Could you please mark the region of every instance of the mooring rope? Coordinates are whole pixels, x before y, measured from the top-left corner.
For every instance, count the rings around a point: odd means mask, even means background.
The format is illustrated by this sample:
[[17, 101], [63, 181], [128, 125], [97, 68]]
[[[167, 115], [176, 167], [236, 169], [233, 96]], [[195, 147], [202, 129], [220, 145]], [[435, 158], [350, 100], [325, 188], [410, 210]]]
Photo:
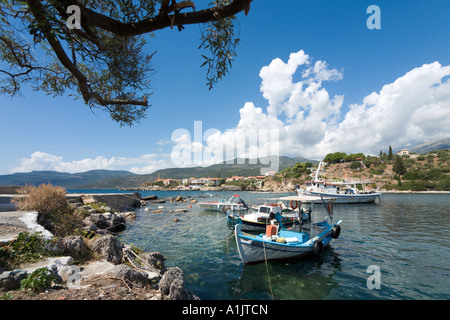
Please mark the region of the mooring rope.
[[268, 279], [269, 286], [272, 298], [273, 301], [274, 299], [274, 297], [270, 280], [270, 277], [268, 267], [266, 252], [265, 247], [264, 240], [262, 240], [263, 246], [263, 248], [265, 260], [266, 271]]

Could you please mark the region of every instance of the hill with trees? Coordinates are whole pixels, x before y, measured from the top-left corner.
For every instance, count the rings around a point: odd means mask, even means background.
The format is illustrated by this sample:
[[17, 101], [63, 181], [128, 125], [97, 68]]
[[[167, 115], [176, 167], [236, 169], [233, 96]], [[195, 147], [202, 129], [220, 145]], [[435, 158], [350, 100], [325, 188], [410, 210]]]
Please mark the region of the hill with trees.
[[[348, 178], [361, 179], [371, 182], [366, 186], [370, 189], [377, 189], [407, 191], [450, 191], [450, 149], [445, 149], [432, 151], [425, 154], [412, 154], [400, 156], [392, 154], [392, 148], [389, 148], [388, 154], [380, 150], [380, 156], [372, 156], [359, 153], [348, 155], [342, 152], [330, 153], [323, 159], [328, 161], [322, 173], [322, 178], [327, 179], [337, 179]], [[270, 180], [265, 182], [265, 187], [270, 187], [275, 189], [280, 185], [289, 186], [300, 185], [309, 180], [314, 173], [314, 167], [307, 163], [297, 163], [296, 165], [285, 169], [269, 179]]]

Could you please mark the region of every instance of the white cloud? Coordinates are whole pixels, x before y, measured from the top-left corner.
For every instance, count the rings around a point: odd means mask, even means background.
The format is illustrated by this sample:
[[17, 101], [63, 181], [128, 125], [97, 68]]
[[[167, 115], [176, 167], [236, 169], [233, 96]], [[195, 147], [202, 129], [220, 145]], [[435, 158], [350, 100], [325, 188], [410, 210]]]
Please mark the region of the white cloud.
[[19, 166], [11, 169], [11, 172], [25, 172], [45, 170], [74, 173], [98, 169], [115, 170], [128, 170], [132, 172], [141, 174], [150, 173], [162, 168], [167, 168], [171, 164], [167, 154], [145, 154], [141, 156], [133, 158], [119, 157], [114, 157], [108, 158], [103, 156], [99, 156], [93, 159], [89, 158], [71, 161], [63, 161], [63, 157], [54, 155], [40, 151], [36, 151], [27, 158], [22, 159]]
[[338, 81], [343, 79], [343, 73], [331, 67], [324, 61], [315, 61], [301, 50], [290, 55], [287, 64], [278, 58], [260, 70], [261, 94], [268, 101], [265, 107], [255, 106], [254, 102], [246, 102], [240, 110], [240, 119], [236, 126], [223, 132], [212, 129], [203, 132], [201, 122], [196, 122], [193, 134], [185, 129], [178, 129], [173, 132], [170, 140], [164, 139], [156, 143], [160, 145], [172, 144], [172, 154], [147, 154], [133, 158], [101, 156], [73, 161], [63, 161], [63, 157], [37, 151], [28, 158], [22, 159], [19, 166], [11, 170], [17, 172], [26, 172], [34, 170], [53, 170], [71, 172], [80, 172], [95, 169], [123, 169], [138, 173], [150, 173], [162, 168], [208, 165], [237, 157], [251, 159], [273, 155], [303, 156], [313, 159], [322, 159], [327, 153], [340, 151], [349, 153], [360, 152], [375, 154], [391, 145], [394, 149], [427, 141], [450, 136], [450, 66], [443, 66], [438, 62], [423, 65], [407, 72], [391, 83], [384, 85], [380, 90], [364, 96], [361, 104], [349, 105], [347, 112], [343, 115], [344, 95], [331, 96], [324, 86], [328, 81]]
[[[261, 93], [268, 103], [265, 109], [248, 102], [240, 109], [240, 119], [236, 127], [212, 136], [207, 142], [206, 148], [214, 146], [235, 144], [250, 131], [265, 129], [276, 129], [279, 133], [279, 154], [293, 156], [303, 155], [310, 158], [321, 159], [329, 152], [361, 152], [375, 154], [382, 148], [410, 145], [450, 135], [450, 66], [442, 66], [437, 62], [425, 64], [406, 73], [392, 83], [384, 85], [379, 92], [373, 92], [364, 97], [362, 104], [349, 105], [349, 109], [340, 121], [344, 99], [344, 95], [336, 95], [332, 97], [323, 85], [328, 81], [342, 80], [343, 76], [340, 71], [330, 68], [325, 61], [314, 61], [302, 50], [290, 55], [287, 64], [277, 57], [268, 66], [264, 66], [260, 71], [261, 83]], [[248, 156], [248, 151], [241, 156]]]

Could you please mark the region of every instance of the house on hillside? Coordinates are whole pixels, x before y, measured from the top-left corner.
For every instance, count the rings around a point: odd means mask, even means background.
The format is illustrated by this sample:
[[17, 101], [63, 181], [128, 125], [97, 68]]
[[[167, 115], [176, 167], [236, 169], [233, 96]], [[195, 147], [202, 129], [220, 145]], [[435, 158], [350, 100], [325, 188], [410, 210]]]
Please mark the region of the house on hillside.
[[403, 149], [402, 149], [396, 153], [397, 155], [401, 156], [405, 155], [409, 155], [409, 152], [407, 148]]
[[165, 186], [169, 186], [171, 184], [175, 184], [180, 182], [180, 180], [176, 179], [172, 179], [168, 178], [170, 179], [165, 179], [164, 178], [163, 183]]
[[233, 176], [231, 177], [226, 179], [227, 182], [236, 181], [244, 180], [244, 177], [237, 176]]

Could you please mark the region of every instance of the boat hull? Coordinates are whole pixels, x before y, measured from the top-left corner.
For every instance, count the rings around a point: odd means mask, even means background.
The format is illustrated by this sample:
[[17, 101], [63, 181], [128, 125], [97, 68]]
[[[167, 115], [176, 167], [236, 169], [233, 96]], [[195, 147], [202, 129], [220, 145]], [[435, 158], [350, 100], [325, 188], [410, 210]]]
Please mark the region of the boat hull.
[[[242, 233], [242, 224], [237, 224], [235, 227], [235, 237], [239, 254], [240, 257], [244, 264], [255, 263], [271, 260], [279, 260], [299, 257], [315, 253], [314, 252], [314, 240], [306, 241], [304, 238], [294, 244], [287, 244], [264, 240], [263, 237], [259, 236], [246, 235]], [[328, 245], [331, 241], [331, 226], [321, 234], [316, 240], [322, 241], [324, 247]], [[296, 235], [301, 235], [300, 233], [288, 232], [280, 233], [280, 236], [298, 234]]]
[[[374, 203], [377, 198], [381, 196], [381, 193], [363, 194], [331, 194], [318, 192], [299, 190], [298, 192], [299, 196], [308, 196], [323, 197], [324, 201], [328, 201], [332, 200], [336, 204], [347, 204], [368, 203]], [[317, 200], [313, 202], [321, 202]]]
[[201, 207], [206, 210], [215, 211], [226, 212], [227, 210], [238, 211], [245, 211], [249, 209], [243, 205], [235, 204], [214, 203], [198, 203], [198, 206]]

